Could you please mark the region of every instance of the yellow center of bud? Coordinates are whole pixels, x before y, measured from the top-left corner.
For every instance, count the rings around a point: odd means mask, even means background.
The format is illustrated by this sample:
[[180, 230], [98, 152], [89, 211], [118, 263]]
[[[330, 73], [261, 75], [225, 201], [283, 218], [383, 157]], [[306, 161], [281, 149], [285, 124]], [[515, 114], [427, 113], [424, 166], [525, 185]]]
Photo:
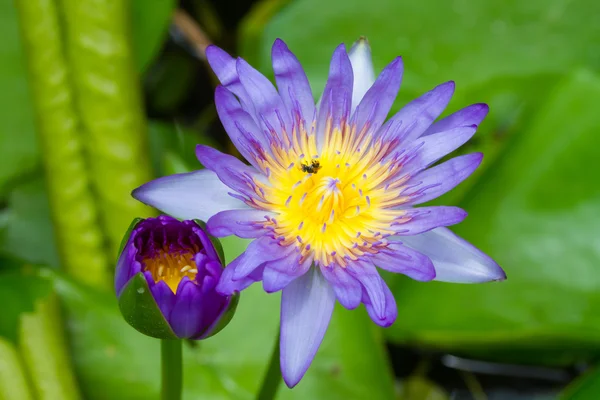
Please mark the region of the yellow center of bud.
[[194, 280], [198, 272], [196, 263], [193, 259], [194, 254], [190, 251], [186, 252], [171, 252], [161, 249], [155, 254], [153, 258], [147, 258], [143, 260], [146, 270], [151, 273], [155, 282], [164, 281], [175, 294], [179, 283], [186, 275], [189, 279]]

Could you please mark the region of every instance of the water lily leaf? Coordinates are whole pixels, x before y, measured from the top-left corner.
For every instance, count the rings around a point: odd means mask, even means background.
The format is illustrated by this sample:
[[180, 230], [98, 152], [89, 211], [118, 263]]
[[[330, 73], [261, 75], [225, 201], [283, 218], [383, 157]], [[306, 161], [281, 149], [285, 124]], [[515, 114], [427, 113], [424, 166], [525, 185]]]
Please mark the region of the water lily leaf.
[[26, 69], [22, 51], [16, 12], [12, 1], [0, 2], [0, 35], [4, 38], [0, 43], [0, 57], [2, 61], [0, 65], [0, 85], [3, 89], [0, 93], [0, 194], [6, 191], [8, 183], [19, 176], [32, 171], [38, 163], [38, 150], [36, 145], [34, 129], [34, 117], [30, 102], [31, 101], [27, 84]]
[[138, 68], [144, 70], [160, 50], [168, 33], [168, 29], [171, 22], [171, 17], [176, 5], [176, 0], [170, 0], [150, 1], [144, 0], [130, 0], [131, 6], [130, 12], [132, 24], [133, 47]]
[[[557, 362], [569, 362], [577, 354], [584, 355], [600, 350], [600, 317], [597, 312], [600, 305], [600, 248], [597, 242], [597, 234], [600, 230], [600, 189], [596, 173], [600, 138], [597, 133], [599, 124], [597, 105], [600, 100], [600, 77], [588, 71], [579, 71], [560, 84], [541, 107], [531, 123], [514, 141], [506, 153], [466, 196], [462, 205], [469, 213], [467, 220], [456, 227], [456, 232], [494, 257], [506, 270], [509, 279], [505, 282], [477, 285], [459, 285], [433, 282], [424, 284], [406, 280], [398, 281], [394, 291], [399, 307], [399, 321], [388, 332], [392, 340], [490, 353], [499, 358], [509, 358], [532, 362], [537, 359], [550, 363], [552, 355], [563, 354]], [[532, 358], [532, 351], [537, 350], [544, 354], [544, 358]]]
[[54, 236], [47, 195], [42, 177], [38, 176], [31, 180], [18, 185], [9, 194], [3, 222], [0, 229], [0, 252], [17, 259], [28, 262], [54, 266], [59, 264], [57, 252], [55, 246]]
[[559, 400], [585, 400], [599, 398], [600, 396], [600, 372], [597, 367], [578, 378], [567, 386], [560, 394], [558, 397]]

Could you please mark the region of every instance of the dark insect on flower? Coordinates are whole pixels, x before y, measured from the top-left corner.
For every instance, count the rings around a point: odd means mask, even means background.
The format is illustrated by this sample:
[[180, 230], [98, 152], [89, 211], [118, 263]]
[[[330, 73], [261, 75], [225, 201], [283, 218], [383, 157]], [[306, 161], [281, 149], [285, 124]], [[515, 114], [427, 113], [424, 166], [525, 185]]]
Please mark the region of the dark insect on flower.
[[312, 174], [316, 174], [319, 170], [321, 167], [319, 160], [313, 159], [310, 164], [306, 163], [301, 163], [300, 168], [303, 172]]
[[282, 40], [276, 40], [271, 50], [276, 86], [241, 58], [234, 58], [215, 46], [208, 46], [205, 56], [223, 85], [216, 88], [215, 105], [223, 126], [248, 164], [202, 144], [195, 151], [205, 170], [159, 178], [133, 191], [134, 198], [180, 218], [206, 220], [209, 233], [217, 237], [233, 235], [253, 240], [246, 250], [225, 268], [215, 291], [231, 296], [260, 280], [268, 293], [281, 291], [280, 361], [283, 379], [290, 388], [299, 382], [315, 355], [327, 329], [336, 301], [349, 310], [363, 303], [370, 317], [380, 326], [389, 327], [397, 317], [396, 300], [376, 268], [406, 275], [416, 280], [476, 283], [506, 279], [505, 273], [495, 261], [445, 227], [460, 223], [468, 214], [457, 206], [421, 206], [451, 190], [476, 170], [484, 156], [480, 153], [466, 154], [438, 162], [467, 142], [474, 134], [488, 112], [488, 106], [479, 102], [437, 121], [454, 93], [454, 81], [444, 82], [387, 118], [404, 75], [402, 59], [397, 57], [375, 78], [369, 47], [366, 39], [360, 39], [348, 53], [343, 43], [334, 50], [325, 87], [317, 104], [303, 67]]

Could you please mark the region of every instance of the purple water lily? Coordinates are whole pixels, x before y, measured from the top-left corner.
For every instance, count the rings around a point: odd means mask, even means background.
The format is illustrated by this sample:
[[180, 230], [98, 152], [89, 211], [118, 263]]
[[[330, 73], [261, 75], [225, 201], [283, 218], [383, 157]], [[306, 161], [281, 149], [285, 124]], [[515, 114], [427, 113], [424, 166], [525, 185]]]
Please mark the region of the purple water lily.
[[[232, 305], [232, 296], [218, 293], [215, 289], [222, 274], [223, 268], [219, 257], [205, 231], [193, 221], [180, 221], [165, 215], [154, 218], [149, 218], [141, 221], [132, 230], [118, 262], [115, 274], [115, 289], [119, 299], [126, 287], [135, 276], [142, 273], [147, 282], [149, 290], [174, 335], [179, 338], [202, 339], [214, 334], [218, 329], [223, 327], [222, 321]], [[144, 333], [154, 335], [144, 330], [144, 320], [140, 324], [132, 323], [135, 318], [128, 318], [129, 322]]]
[[245, 252], [227, 266], [216, 290], [229, 295], [261, 280], [266, 292], [282, 291], [281, 318], [281, 367], [284, 380], [291, 388], [300, 381], [317, 351], [329, 323], [336, 299], [349, 310], [363, 303], [374, 322], [387, 327], [397, 318], [395, 299], [375, 266], [422, 281], [481, 282], [506, 279], [503, 270], [489, 257], [444, 227], [461, 222], [467, 214], [460, 208], [439, 206], [414, 207], [446, 193], [468, 177], [482, 162], [482, 153], [467, 154], [433, 165], [469, 140], [489, 110], [486, 104], [474, 104], [434, 123], [450, 101], [455, 83], [445, 82], [407, 105], [386, 122], [386, 118], [399, 89], [404, 68], [400, 56], [391, 62], [375, 81], [368, 43], [360, 39], [347, 54], [343, 44], [336, 48], [331, 61], [328, 82], [316, 107], [309, 83], [300, 63], [281, 40], [276, 40], [271, 51], [277, 87], [241, 58], [235, 59], [214, 45], [207, 49], [207, 58], [222, 85], [216, 89], [215, 100], [218, 114], [233, 143], [251, 165], [206, 146], [198, 145], [196, 154], [206, 170], [160, 178], [134, 190], [134, 198], [177, 217], [207, 219], [209, 232], [218, 237], [232, 235], [254, 239]]

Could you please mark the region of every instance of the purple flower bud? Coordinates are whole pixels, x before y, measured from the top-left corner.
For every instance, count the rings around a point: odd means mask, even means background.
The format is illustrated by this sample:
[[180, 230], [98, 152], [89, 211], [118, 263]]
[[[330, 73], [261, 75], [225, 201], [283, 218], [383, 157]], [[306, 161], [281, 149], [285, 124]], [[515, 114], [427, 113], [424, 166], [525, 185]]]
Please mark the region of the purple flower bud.
[[154, 218], [149, 218], [135, 223], [131, 231], [119, 258], [115, 274], [115, 287], [121, 310], [125, 318], [134, 328], [147, 335], [160, 338], [173, 338], [202, 339], [212, 335], [225, 326], [230, 320], [237, 303], [237, 296], [223, 296], [214, 290], [223, 272], [222, 261], [211, 239], [199, 224], [191, 220], [181, 221], [165, 215]]

